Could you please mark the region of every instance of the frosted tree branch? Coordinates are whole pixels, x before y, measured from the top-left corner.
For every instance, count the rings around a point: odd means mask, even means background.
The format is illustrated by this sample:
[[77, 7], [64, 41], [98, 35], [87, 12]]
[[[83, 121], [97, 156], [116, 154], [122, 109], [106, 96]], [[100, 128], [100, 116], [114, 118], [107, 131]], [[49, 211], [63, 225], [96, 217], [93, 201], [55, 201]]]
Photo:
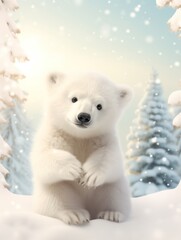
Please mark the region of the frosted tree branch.
[[173, 32], [180, 32], [181, 30], [181, 0], [156, 0], [157, 5], [160, 7], [171, 6], [169, 7], [176, 8], [176, 12], [174, 14], [168, 21], [168, 23], [170, 27]]
[[5, 177], [8, 173], [8, 171], [4, 168], [2, 164], [0, 164], [0, 181], [1, 183], [0, 188], [2, 186], [8, 188], [9, 186], [5, 180]]

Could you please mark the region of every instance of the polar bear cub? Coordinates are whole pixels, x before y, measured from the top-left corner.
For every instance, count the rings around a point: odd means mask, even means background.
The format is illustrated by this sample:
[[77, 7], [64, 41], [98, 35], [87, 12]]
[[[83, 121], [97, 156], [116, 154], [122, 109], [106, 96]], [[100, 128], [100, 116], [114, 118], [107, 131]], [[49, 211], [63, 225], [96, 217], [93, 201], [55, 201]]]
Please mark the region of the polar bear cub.
[[45, 107], [45, 112], [42, 123], [35, 137], [34, 144], [31, 155], [34, 178], [34, 191], [33, 204], [36, 212], [45, 215], [57, 218], [68, 224], [82, 224], [92, 219], [98, 218], [117, 222], [121, 222], [127, 219], [130, 214], [131, 207], [129, 189], [123, 170], [123, 158], [115, 128], [116, 124], [123, 109], [130, 98], [131, 94], [129, 88], [115, 84], [104, 76], [93, 73], [77, 75], [52, 74], [48, 80], [48, 92]]

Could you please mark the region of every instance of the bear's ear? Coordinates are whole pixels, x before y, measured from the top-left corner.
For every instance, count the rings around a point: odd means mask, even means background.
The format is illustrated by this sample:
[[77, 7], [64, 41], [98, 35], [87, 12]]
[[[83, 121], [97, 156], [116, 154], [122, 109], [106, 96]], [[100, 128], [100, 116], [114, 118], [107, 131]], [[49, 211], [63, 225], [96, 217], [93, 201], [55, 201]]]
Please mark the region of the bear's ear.
[[132, 99], [133, 93], [132, 89], [125, 85], [121, 85], [120, 87], [119, 85], [119, 97], [121, 101], [122, 102], [128, 102]]
[[54, 86], [60, 83], [65, 77], [66, 76], [62, 73], [53, 73], [49, 75], [48, 80], [48, 87], [52, 88]]

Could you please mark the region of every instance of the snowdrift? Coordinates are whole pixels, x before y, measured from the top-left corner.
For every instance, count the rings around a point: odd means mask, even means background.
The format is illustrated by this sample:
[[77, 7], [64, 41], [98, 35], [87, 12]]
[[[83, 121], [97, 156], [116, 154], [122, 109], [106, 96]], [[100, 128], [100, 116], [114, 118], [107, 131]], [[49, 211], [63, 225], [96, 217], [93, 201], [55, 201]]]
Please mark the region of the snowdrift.
[[78, 240], [95, 240], [99, 239], [110, 240], [110, 238], [114, 240], [138, 240], [142, 239], [151, 240], [181, 240], [181, 202], [180, 198], [181, 194], [181, 184], [176, 189], [164, 191], [143, 197], [132, 199], [133, 211], [131, 219], [124, 223], [114, 223], [103, 220], [93, 220], [88, 224], [81, 226], [72, 226], [66, 225], [59, 220], [43, 216], [36, 214], [31, 211], [31, 197], [29, 197], [14, 195], [4, 188], [0, 188], [0, 240]]

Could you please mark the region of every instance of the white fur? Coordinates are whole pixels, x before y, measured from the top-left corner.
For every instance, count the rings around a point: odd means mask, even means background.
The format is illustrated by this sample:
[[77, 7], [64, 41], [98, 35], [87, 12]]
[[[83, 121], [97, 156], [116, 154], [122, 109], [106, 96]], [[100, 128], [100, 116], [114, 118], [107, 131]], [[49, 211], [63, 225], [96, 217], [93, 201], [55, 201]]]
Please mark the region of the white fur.
[[[126, 219], [130, 213], [130, 198], [128, 186], [123, 171], [122, 163], [123, 159], [115, 129], [120, 114], [125, 104], [130, 99], [130, 90], [126, 87], [116, 85], [103, 76], [96, 74], [90, 74], [75, 76], [65, 76], [61, 74], [49, 77], [49, 84], [48, 95], [46, 105], [46, 113], [41, 126], [35, 138], [34, 145], [31, 156], [34, 176], [34, 207], [36, 212], [57, 218], [69, 224], [83, 224], [91, 219], [100, 218], [112, 221], [120, 222]], [[85, 112], [91, 114], [91, 124], [86, 128], [80, 128], [74, 124], [77, 116], [81, 112]], [[74, 103], [70, 100], [74, 97], [78, 97], [78, 101]], [[99, 111], [96, 107], [99, 103], [104, 107]]]

